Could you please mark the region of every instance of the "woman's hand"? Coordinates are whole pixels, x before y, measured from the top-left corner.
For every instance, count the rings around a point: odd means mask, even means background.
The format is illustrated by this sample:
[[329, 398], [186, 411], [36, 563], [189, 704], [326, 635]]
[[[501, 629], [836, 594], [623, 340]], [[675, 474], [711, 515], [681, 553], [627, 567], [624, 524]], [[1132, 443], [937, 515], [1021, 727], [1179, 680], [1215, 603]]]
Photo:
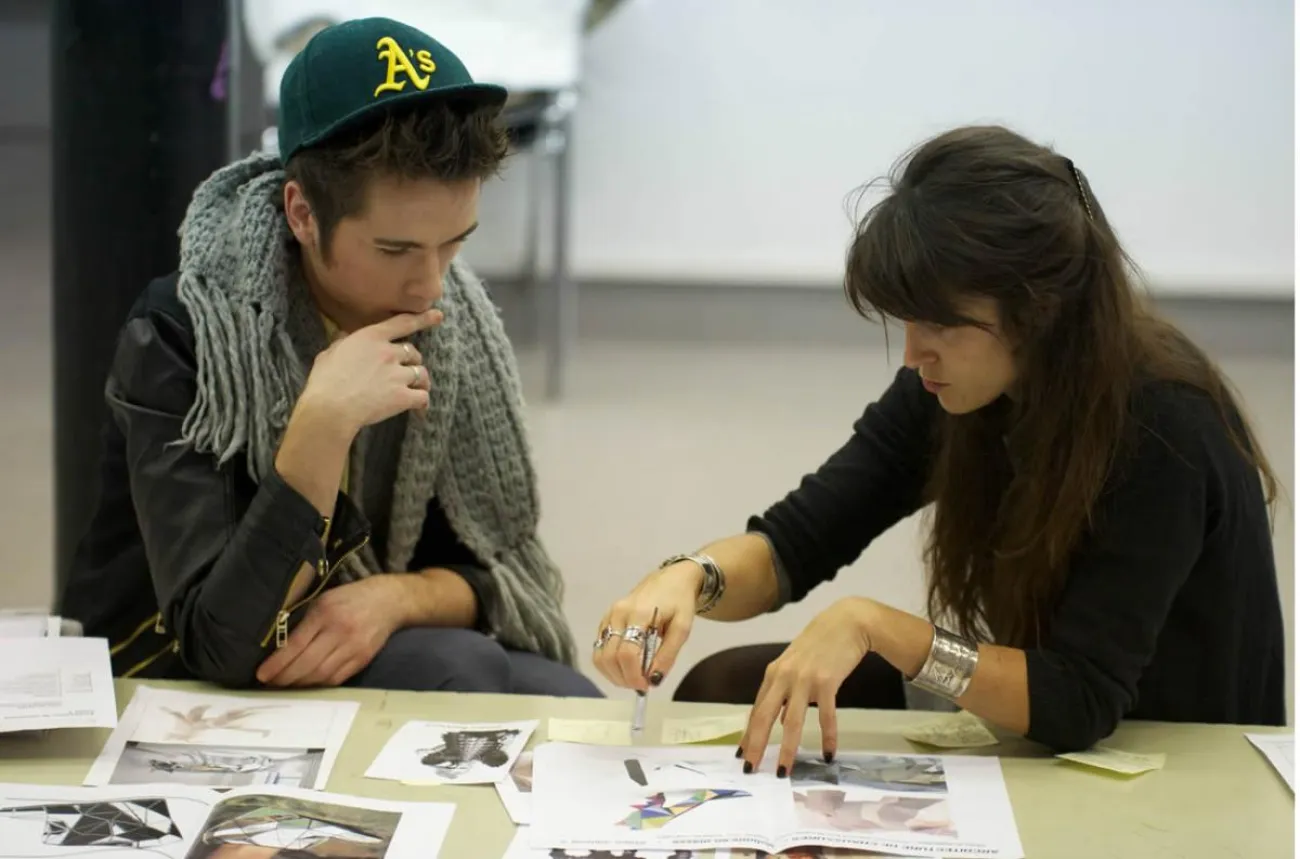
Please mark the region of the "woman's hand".
[[748, 722], [738, 754], [745, 760], [745, 772], [757, 771], [775, 723], [780, 717], [783, 727], [783, 739], [778, 760], [777, 775], [784, 778], [792, 767], [800, 743], [807, 708], [814, 703], [818, 706], [824, 759], [833, 760], [837, 745], [835, 703], [838, 690], [848, 676], [872, 649], [870, 630], [871, 601], [861, 598], [847, 598], [839, 601], [815, 617], [781, 655], [769, 665]]
[[[671, 669], [690, 632], [695, 616], [696, 601], [704, 580], [704, 571], [694, 562], [682, 561], [651, 573], [628, 595], [614, 604], [604, 616], [596, 632], [596, 642], [604, 642], [593, 650], [593, 663], [604, 676], [620, 687], [646, 692], [649, 685], [658, 685]], [[649, 631], [652, 619], [661, 636], [660, 648], [648, 674], [643, 672], [642, 658], [644, 641], [626, 642], [621, 634], [630, 627], [638, 627], [643, 633]]]

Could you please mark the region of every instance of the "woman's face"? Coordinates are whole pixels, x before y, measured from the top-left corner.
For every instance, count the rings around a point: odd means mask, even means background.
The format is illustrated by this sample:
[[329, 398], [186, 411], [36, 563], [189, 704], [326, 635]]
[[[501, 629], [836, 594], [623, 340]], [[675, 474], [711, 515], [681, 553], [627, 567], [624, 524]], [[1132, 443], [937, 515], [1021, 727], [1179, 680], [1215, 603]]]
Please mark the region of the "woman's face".
[[964, 299], [959, 306], [963, 314], [984, 324], [986, 328], [974, 326], [942, 327], [921, 322], [905, 322], [904, 364], [919, 373], [927, 390], [938, 398], [941, 407], [951, 414], [963, 414], [975, 411], [991, 403], [1010, 390], [1015, 381], [1017, 373], [1011, 347], [1001, 328], [997, 305], [993, 299], [980, 297]]

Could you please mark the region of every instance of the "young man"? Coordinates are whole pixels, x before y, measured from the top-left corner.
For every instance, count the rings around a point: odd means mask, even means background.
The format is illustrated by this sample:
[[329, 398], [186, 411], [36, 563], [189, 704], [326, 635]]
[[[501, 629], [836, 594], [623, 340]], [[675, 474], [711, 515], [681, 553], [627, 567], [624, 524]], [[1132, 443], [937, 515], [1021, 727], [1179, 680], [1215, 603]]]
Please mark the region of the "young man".
[[507, 93], [473, 81], [455, 54], [421, 31], [374, 17], [333, 26], [314, 37], [288, 68], [281, 87], [280, 156], [255, 155], [219, 170], [197, 190], [181, 231], [181, 269], [149, 285], [124, 324], [106, 388], [109, 407], [101, 502], [74, 563], [61, 611], [111, 641], [115, 673], [124, 676], [204, 679], [235, 687], [362, 686], [530, 694], [599, 695], [594, 685], [571, 667], [575, 650], [561, 610], [562, 579], [537, 538], [537, 497], [512, 350], [484, 287], [455, 256], [475, 228], [480, 184], [497, 170], [507, 147], [496, 117]]

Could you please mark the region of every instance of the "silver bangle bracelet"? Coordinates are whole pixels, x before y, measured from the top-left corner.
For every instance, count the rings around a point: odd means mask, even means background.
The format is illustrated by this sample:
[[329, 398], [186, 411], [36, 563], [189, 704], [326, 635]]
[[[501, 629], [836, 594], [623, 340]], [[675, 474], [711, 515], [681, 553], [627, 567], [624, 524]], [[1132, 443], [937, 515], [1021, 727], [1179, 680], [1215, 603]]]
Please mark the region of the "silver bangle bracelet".
[[935, 626], [929, 655], [916, 677], [910, 681], [914, 686], [951, 701], [960, 697], [969, 686], [978, 662], [978, 648], [973, 642]]
[[704, 614], [711, 610], [720, 600], [725, 589], [725, 577], [721, 569], [709, 555], [701, 553], [675, 555], [663, 561], [660, 565], [660, 569], [682, 561], [690, 561], [701, 567], [704, 572], [704, 580], [697, 598], [696, 614]]

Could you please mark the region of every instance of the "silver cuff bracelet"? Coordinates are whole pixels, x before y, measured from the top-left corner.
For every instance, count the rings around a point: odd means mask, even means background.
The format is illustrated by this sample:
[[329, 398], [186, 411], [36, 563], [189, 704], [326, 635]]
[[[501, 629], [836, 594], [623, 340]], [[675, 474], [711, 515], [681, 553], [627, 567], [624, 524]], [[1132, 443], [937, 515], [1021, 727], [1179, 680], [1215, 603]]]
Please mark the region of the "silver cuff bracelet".
[[971, 680], [978, 661], [978, 650], [976, 645], [968, 640], [935, 626], [929, 655], [919, 672], [910, 682], [917, 687], [948, 700], [954, 700], [964, 694]]

